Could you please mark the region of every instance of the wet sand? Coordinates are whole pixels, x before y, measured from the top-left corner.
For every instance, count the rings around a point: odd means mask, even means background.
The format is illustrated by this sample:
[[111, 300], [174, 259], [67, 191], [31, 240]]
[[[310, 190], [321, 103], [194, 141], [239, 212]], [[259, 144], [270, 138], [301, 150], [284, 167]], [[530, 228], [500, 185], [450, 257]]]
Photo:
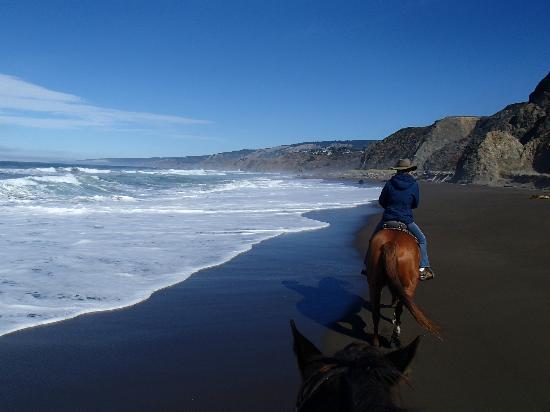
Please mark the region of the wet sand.
[[[428, 237], [430, 258], [437, 275], [436, 280], [420, 283], [415, 301], [444, 328], [445, 340], [441, 343], [430, 336], [425, 337], [412, 367], [413, 389], [403, 388], [403, 404], [426, 411], [550, 411], [550, 322], [547, 317], [550, 312], [550, 201], [528, 199], [535, 192], [528, 190], [442, 184], [421, 184], [421, 208], [415, 212], [415, 219]], [[325, 337], [325, 349], [332, 352], [354, 339], [348, 335], [331, 331]], [[403, 323], [403, 343], [407, 343], [417, 335], [424, 333], [406, 311]], [[366, 249], [375, 218], [356, 235], [356, 246], [362, 254]], [[367, 325], [367, 331], [372, 330], [371, 314], [364, 309], [357, 313], [349, 313], [346, 317], [359, 316]], [[391, 323], [382, 321], [381, 330], [388, 338], [391, 333]], [[384, 309], [383, 313], [391, 319], [392, 309]], [[383, 296], [383, 303], [389, 303], [389, 293]]]

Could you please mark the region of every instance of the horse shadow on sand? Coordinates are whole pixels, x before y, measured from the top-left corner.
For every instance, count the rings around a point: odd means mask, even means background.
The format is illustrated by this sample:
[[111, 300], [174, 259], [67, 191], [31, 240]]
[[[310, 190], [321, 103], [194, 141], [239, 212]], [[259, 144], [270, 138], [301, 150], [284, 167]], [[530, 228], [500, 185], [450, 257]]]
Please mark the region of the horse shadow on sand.
[[[303, 298], [296, 305], [297, 310], [303, 315], [317, 323], [331, 330], [346, 336], [371, 343], [372, 335], [365, 330], [367, 326], [365, 319], [371, 316], [365, 316], [365, 311], [372, 312], [371, 304], [361, 297], [349, 291], [351, 283], [331, 277], [326, 277], [320, 280], [317, 287], [302, 284], [297, 281], [282, 281], [284, 286], [300, 294]], [[391, 319], [382, 315], [381, 319], [391, 323]], [[380, 344], [389, 347], [390, 343], [385, 341]], [[381, 307], [390, 307], [390, 305], [381, 305]]]

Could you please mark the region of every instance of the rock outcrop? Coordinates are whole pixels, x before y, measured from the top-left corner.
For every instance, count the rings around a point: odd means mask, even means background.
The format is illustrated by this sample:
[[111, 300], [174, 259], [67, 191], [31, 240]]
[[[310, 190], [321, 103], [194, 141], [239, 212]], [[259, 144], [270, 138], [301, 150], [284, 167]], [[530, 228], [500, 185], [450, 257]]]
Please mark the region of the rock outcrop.
[[362, 169], [387, 169], [394, 165], [397, 158], [409, 158], [417, 165], [420, 171], [454, 171], [462, 150], [467, 143], [467, 138], [479, 121], [479, 117], [469, 116], [461, 116], [459, 117], [448, 117], [437, 121], [430, 126], [422, 127], [411, 127], [402, 129], [367, 148], [362, 161]]
[[472, 132], [465, 147], [457, 166], [454, 180], [461, 183], [496, 184], [538, 182], [546, 181], [550, 172], [550, 72], [538, 85], [530, 95], [528, 102], [510, 105], [493, 115], [480, 120]]
[[537, 186], [550, 186], [550, 72], [537, 86], [529, 96], [529, 102], [512, 104], [491, 116], [483, 117], [449, 117], [436, 121], [432, 126], [404, 128], [368, 147], [362, 159], [362, 169], [382, 169], [391, 167], [397, 158], [410, 158], [417, 165], [422, 176], [430, 177], [443, 175], [452, 178], [454, 182], [497, 185], [510, 184], [525, 184]]

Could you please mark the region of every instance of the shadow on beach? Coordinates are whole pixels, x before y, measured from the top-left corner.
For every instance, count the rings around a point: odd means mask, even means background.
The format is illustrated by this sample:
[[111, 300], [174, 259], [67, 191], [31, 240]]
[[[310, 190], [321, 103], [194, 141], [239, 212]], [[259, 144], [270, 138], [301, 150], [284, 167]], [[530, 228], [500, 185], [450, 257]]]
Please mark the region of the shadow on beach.
[[[330, 277], [326, 277], [320, 280], [317, 287], [301, 284], [296, 281], [282, 281], [284, 286], [300, 294], [303, 298], [296, 305], [297, 310], [306, 317], [323, 326], [345, 336], [371, 343], [372, 334], [366, 332], [365, 311], [371, 312], [371, 306], [369, 302], [348, 290], [352, 285], [345, 281]], [[381, 319], [391, 323], [389, 318], [382, 315]]]

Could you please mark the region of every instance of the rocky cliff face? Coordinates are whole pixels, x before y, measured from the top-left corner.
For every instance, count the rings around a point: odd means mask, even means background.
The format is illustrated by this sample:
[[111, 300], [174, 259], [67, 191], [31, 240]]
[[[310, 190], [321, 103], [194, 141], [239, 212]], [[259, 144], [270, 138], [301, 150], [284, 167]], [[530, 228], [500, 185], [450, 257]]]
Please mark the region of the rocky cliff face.
[[529, 181], [542, 183], [550, 177], [545, 175], [550, 174], [550, 72], [539, 84], [531, 94], [528, 102], [509, 105], [501, 111], [491, 116], [481, 119], [472, 132], [457, 165], [455, 177], [455, 181], [463, 183], [496, 184], [511, 182], [523, 183]]
[[362, 169], [388, 169], [398, 158], [410, 158], [417, 165], [420, 171], [430, 175], [442, 172], [453, 176], [454, 181], [462, 183], [492, 184], [525, 183], [537, 186], [550, 186], [550, 72], [538, 85], [530, 95], [528, 102], [513, 104], [489, 117], [448, 117], [435, 122], [432, 126], [402, 129], [367, 148], [362, 160]]
[[413, 127], [402, 129], [369, 147], [365, 152], [362, 162], [362, 169], [387, 169], [394, 165], [397, 158], [409, 158], [418, 166], [420, 171], [454, 171], [459, 158], [459, 154], [467, 143], [467, 138], [479, 121], [479, 117], [448, 117], [437, 121], [430, 126], [422, 127]]

